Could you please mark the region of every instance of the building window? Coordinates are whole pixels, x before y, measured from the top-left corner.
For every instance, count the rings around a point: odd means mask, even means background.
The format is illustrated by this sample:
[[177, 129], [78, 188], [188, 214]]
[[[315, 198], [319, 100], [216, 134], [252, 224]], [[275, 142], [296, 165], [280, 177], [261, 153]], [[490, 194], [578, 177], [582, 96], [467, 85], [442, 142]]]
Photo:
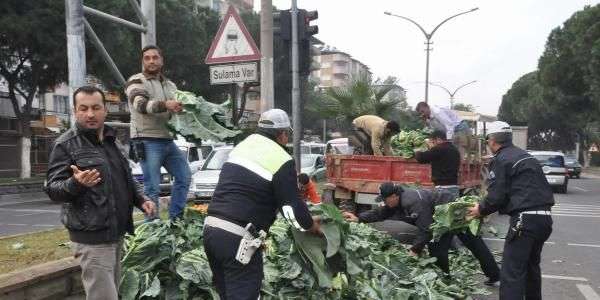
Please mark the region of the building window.
[[54, 112], [58, 113], [67, 114], [69, 113], [69, 108], [68, 101], [69, 103], [69, 98], [68, 96], [58, 95], [54, 95], [53, 98], [53, 102]]

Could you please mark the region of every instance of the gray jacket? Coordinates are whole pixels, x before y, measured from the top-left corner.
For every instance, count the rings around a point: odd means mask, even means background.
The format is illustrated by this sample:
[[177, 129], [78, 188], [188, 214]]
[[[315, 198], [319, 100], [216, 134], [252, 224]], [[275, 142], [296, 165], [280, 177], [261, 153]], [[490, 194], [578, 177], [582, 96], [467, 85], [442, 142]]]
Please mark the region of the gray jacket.
[[139, 73], [130, 77], [126, 85], [125, 92], [129, 100], [131, 117], [131, 128], [130, 132], [131, 138], [157, 138], [172, 139], [173, 137], [166, 126], [172, 114], [166, 109], [166, 101], [174, 99], [177, 88], [175, 84], [162, 75], [155, 76], [143, 73]]

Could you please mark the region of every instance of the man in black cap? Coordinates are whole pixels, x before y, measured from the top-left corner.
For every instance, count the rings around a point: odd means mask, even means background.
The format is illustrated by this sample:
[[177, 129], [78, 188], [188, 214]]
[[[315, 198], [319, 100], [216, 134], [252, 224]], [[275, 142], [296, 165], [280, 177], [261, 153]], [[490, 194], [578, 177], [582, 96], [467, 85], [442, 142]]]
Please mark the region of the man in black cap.
[[[441, 236], [437, 242], [430, 242], [432, 235], [429, 228], [433, 221], [434, 206], [453, 202], [455, 198], [453, 194], [437, 190], [414, 189], [404, 188], [387, 181], [380, 186], [380, 193], [376, 201], [384, 201], [385, 205], [369, 211], [361, 213], [357, 216], [349, 212], [343, 212], [346, 221], [368, 223], [383, 221], [390, 218], [397, 213], [406, 217], [401, 220], [414, 225], [419, 229], [409, 253], [414, 256], [418, 256], [427, 244], [430, 256], [437, 258], [436, 263], [444, 272], [449, 273], [449, 266], [448, 253], [454, 233], [447, 233]], [[487, 285], [494, 285], [499, 279], [499, 269], [492, 254], [481, 239], [468, 233], [456, 233], [463, 243], [478, 259], [483, 272], [488, 278]]]

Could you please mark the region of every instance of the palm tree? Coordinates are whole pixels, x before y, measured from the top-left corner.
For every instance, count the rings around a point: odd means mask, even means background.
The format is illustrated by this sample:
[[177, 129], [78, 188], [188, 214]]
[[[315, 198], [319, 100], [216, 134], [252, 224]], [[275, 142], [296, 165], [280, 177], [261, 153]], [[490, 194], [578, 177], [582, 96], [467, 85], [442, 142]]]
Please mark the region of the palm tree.
[[390, 91], [397, 86], [394, 84], [375, 85], [369, 76], [360, 76], [351, 80], [349, 84], [343, 87], [335, 87], [327, 89], [324, 95], [317, 101], [312, 101], [307, 108], [310, 112], [314, 112], [324, 118], [334, 118], [347, 124], [351, 123], [356, 117], [363, 115], [376, 115], [386, 119], [391, 119], [398, 107], [404, 100], [400, 98], [386, 97]]

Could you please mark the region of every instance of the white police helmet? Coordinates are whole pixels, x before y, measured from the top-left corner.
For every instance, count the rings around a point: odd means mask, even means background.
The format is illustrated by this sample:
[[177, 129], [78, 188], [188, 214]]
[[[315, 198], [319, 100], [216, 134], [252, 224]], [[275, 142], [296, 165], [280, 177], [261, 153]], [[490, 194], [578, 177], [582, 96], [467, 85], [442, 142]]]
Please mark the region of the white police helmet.
[[508, 123], [501, 121], [497, 121], [493, 122], [488, 125], [486, 135], [488, 136], [492, 134], [499, 133], [505, 133], [512, 134], [512, 129]]
[[291, 124], [288, 116], [286, 112], [280, 109], [271, 109], [262, 113], [259, 119], [258, 123], [258, 127], [262, 128], [279, 129], [291, 129]]

